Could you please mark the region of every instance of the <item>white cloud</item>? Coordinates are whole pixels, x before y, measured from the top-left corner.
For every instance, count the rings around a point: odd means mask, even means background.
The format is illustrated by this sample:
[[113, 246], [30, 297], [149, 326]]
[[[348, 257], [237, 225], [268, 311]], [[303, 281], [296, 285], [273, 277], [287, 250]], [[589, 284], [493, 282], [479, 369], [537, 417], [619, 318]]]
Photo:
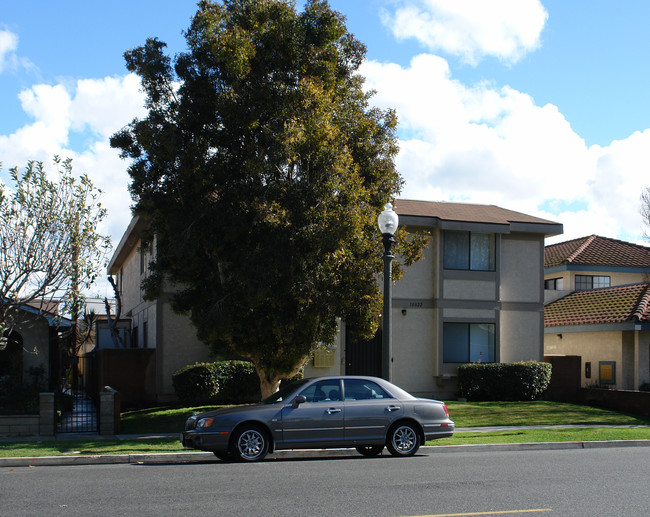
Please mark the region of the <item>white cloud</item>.
[[7, 70], [16, 70], [20, 68], [31, 71], [36, 71], [37, 67], [28, 59], [23, 57], [19, 57], [16, 53], [19, 39], [17, 35], [6, 29], [0, 29], [0, 73], [1, 73]]
[[367, 87], [378, 90], [373, 102], [382, 108], [395, 107], [400, 123], [400, 151], [396, 163], [406, 182], [402, 196], [406, 198], [471, 202], [498, 205], [564, 223], [565, 234], [557, 239], [563, 240], [592, 233], [638, 241], [643, 230], [639, 213], [641, 189], [650, 185], [645, 179], [650, 165], [650, 129], [605, 147], [587, 146], [554, 105], [538, 106], [530, 96], [508, 87], [498, 87], [486, 83], [468, 87], [453, 79], [445, 60], [434, 55], [419, 55], [405, 68], [392, 64], [366, 62], [361, 71], [366, 76]]
[[[137, 76], [130, 74], [124, 77], [108, 77], [101, 79], [83, 79], [66, 88], [63, 84], [49, 85], [39, 84], [21, 92], [19, 96], [23, 110], [33, 118], [33, 122], [20, 128], [8, 135], [0, 135], [0, 154], [5, 170], [16, 165], [21, 169], [31, 159], [44, 161], [50, 171], [52, 157], [56, 154], [73, 159], [73, 169], [76, 174], [87, 173], [95, 185], [103, 191], [101, 202], [108, 210], [108, 217], [100, 231], [111, 236], [114, 246], [118, 243], [131, 218], [130, 207], [131, 203], [128, 191], [129, 178], [126, 170], [128, 163], [120, 159], [118, 150], [110, 148], [109, 137], [136, 117], [145, 115], [143, 94], [140, 90], [140, 82]], [[80, 145], [72, 145], [79, 137], [84, 142]]]
[[74, 130], [81, 130], [87, 128], [103, 138], [108, 138], [116, 131], [131, 121], [134, 116], [146, 114], [143, 109], [144, 97], [140, 91], [140, 79], [134, 74], [130, 74], [124, 77], [107, 77], [101, 80], [91, 79], [78, 80], [73, 103], [70, 107], [70, 116]]
[[0, 29], [0, 72], [2, 72], [9, 62], [13, 59], [14, 53], [18, 45], [18, 36], [10, 31]]
[[540, 34], [549, 15], [538, 0], [442, 0], [397, 0], [398, 7], [392, 12], [383, 9], [382, 22], [391, 29], [396, 38], [401, 39], [414, 38], [430, 51], [441, 51], [458, 56], [470, 64], [474, 64], [484, 56], [491, 55], [508, 62], [516, 62], [527, 52], [535, 49], [539, 44]]

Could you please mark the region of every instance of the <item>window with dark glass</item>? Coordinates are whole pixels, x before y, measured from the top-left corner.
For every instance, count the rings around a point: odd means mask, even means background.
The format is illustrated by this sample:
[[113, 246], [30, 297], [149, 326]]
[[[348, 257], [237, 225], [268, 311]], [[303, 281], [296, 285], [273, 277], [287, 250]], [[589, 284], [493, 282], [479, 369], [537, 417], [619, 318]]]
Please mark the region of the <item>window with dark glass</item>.
[[562, 290], [563, 288], [563, 278], [561, 278], [563, 277], [545, 280], [545, 283], [544, 288], [548, 290]]
[[339, 401], [341, 400], [341, 389], [340, 382], [337, 378], [315, 382], [299, 394], [305, 396], [307, 403]]
[[458, 270], [491, 271], [495, 271], [495, 235], [486, 233], [459, 231], [451, 231], [449, 230], [444, 232], [444, 268]]
[[360, 379], [343, 379], [344, 387], [344, 393], [345, 401], [392, 398], [393, 397], [376, 383], [372, 381]]
[[609, 276], [576, 275], [575, 280], [575, 290], [588, 290], [602, 288], [606, 287], [610, 287], [611, 280]]
[[475, 362], [488, 363], [495, 362], [495, 325], [491, 323], [443, 323], [443, 360], [447, 363], [471, 363]]

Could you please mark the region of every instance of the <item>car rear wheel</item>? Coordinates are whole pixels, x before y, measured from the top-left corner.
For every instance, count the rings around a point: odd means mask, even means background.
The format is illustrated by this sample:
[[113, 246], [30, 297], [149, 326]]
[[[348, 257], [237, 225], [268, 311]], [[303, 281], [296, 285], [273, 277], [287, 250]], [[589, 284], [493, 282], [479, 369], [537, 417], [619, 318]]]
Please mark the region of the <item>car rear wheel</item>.
[[386, 445], [390, 453], [394, 456], [406, 457], [414, 455], [420, 447], [420, 437], [417, 429], [412, 423], [396, 423], [389, 431]]
[[356, 447], [356, 450], [361, 454], [368, 457], [372, 457], [380, 455], [384, 448], [383, 444], [379, 446], [370, 446]]
[[231, 445], [231, 453], [234, 459], [245, 461], [261, 461], [266, 455], [269, 448], [269, 441], [265, 432], [261, 429], [257, 427], [244, 427], [237, 431]]
[[226, 452], [222, 451], [213, 451], [214, 455], [219, 459], [223, 461], [229, 462], [233, 461], [234, 457], [232, 453], [229, 451]]

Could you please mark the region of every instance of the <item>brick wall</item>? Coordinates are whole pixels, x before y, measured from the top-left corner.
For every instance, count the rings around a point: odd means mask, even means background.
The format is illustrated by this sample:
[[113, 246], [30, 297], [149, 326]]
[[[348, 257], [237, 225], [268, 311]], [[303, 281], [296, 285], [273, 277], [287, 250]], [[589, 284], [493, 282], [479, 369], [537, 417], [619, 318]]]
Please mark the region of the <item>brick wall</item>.
[[39, 435], [39, 424], [40, 420], [39, 415], [0, 415], [0, 436], [18, 436]]

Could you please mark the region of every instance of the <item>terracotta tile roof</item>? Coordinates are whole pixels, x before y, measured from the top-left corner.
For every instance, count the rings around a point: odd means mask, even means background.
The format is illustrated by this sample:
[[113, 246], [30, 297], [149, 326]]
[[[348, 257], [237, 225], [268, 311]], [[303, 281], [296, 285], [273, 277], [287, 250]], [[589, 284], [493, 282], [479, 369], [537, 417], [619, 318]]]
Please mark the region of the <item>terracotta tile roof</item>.
[[463, 203], [441, 202], [399, 199], [395, 200], [395, 211], [400, 215], [431, 217], [449, 221], [476, 222], [499, 224], [509, 224], [513, 222], [526, 223], [548, 224], [557, 225], [556, 222], [509, 210], [493, 205], [483, 205]]
[[650, 321], [650, 284], [643, 283], [585, 291], [577, 291], [545, 306], [544, 311], [544, 327], [575, 325]]
[[643, 246], [618, 240], [594, 235], [589, 236], [551, 245], [545, 246], [545, 268], [562, 265], [583, 265], [650, 268], [650, 247]]

